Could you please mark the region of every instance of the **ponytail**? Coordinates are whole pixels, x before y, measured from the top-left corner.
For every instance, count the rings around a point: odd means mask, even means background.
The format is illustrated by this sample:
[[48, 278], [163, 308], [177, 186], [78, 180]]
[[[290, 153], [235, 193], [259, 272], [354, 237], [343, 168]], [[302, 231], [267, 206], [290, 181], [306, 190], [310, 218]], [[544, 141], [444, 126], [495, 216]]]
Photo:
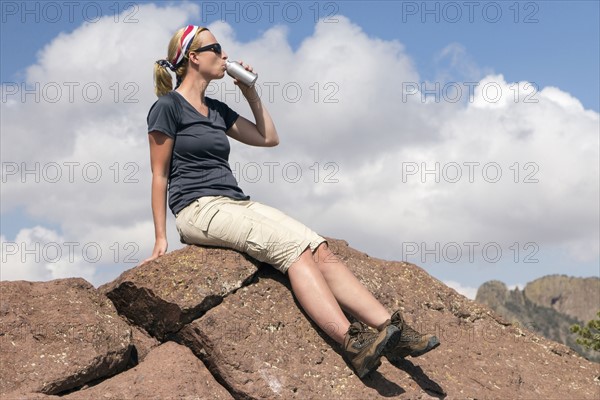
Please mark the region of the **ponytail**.
[[173, 89], [173, 85], [171, 73], [167, 70], [174, 72], [177, 80], [175, 88], [180, 85], [187, 72], [188, 63], [187, 59], [190, 48], [196, 48], [201, 47], [200, 34], [205, 28], [188, 25], [187, 27], [179, 29], [173, 36], [169, 43], [167, 59], [162, 59], [155, 62], [154, 67], [154, 76], [155, 94], [159, 97], [166, 94]]

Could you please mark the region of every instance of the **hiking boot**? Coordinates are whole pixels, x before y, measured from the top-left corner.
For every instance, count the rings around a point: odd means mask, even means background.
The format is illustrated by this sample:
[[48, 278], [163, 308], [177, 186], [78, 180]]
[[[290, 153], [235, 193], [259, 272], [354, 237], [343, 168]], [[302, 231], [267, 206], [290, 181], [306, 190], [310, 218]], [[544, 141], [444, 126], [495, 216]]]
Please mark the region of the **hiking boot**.
[[355, 322], [351, 324], [345, 336], [343, 348], [344, 354], [351, 363], [355, 370], [357, 375], [362, 378], [370, 372], [378, 368], [381, 363], [380, 359], [382, 354], [388, 345], [395, 345], [399, 338], [399, 329], [388, 321], [388, 325], [379, 332], [370, 328], [366, 325], [360, 322]]
[[[408, 325], [402, 317], [400, 311], [395, 311], [388, 323], [398, 328], [400, 332], [400, 337], [395, 346], [388, 346], [384, 354], [389, 361], [396, 361], [407, 356], [417, 357], [426, 353], [440, 345], [438, 338], [434, 335], [428, 334], [421, 334]], [[384, 324], [383, 332], [388, 327]]]

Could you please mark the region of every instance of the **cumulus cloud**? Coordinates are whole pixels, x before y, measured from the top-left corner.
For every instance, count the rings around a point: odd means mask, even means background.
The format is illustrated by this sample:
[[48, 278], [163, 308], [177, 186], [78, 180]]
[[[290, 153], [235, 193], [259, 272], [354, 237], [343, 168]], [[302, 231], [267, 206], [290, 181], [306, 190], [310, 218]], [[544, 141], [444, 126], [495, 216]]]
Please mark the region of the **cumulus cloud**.
[[487, 68], [482, 68], [472, 59], [465, 46], [459, 43], [455, 42], [449, 44], [442, 49], [435, 55], [434, 60], [437, 68], [436, 75], [436, 82], [474, 82], [478, 81], [484, 76], [494, 72]]
[[457, 291], [459, 293], [472, 300], [474, 300], [476, 296], [478, 288], [474, 287], [466, 286], [460, 283], [461, 282], [451, 281], [444, 281], [444, 285], [445, 284], [450, 287]]
[[518, 284], [507, 285], [507, 288], [512, 291], [517, 289], [518, 290], [523, 290], [525, 286], [525, 285], [521, 283], [516, 283]]
[[[71, 33], [59, 35], [40, 51], [38, 62], [26, 69], [26, 88], [39, 96], [23, 95], [22, 86], [13, 96], [14, 87], [2, 87], [8, 101], [2, 103], [2, 213], [8, 213], [18, 208], [35, 218], [61, 227], [60, 238], [91, 249], [96, 245], [103, 255], [89, 264], [83, 257], [60, 260], [71, 265], [70, 272], [75, 276], [85, 276], [97, 284], [89, 270], [101, 270], [111, 261], [130, 268], [132, 259], [140, 261], [149, 255], [152, 249], [153, 232], [149, 201], [150, 171], [145, 116], [155, 98], [152, 83], [153, 61], [164, 56], [171, 33], [192, 18], [198, 18], [198, 7], [190, 4], [173, 7], [140, 6], [137, 15], [138, 23], [116, 24], [111, 16], [94, 23], [86, 23]], [[42, 280], [65, 275], [47, 271], [48, 266], [19, 265], [14, 258], [2, 266], [3, 279], [21, 279]], [[3, 237], [3, 243], [9, 247], [16, 243], [29, 243], [31, 228], [24, 228], [13, 237]], [[172, 218], [168, 218], [170, 249], [179, 247]]]
[[[452, 280], [447, 280], [442, 282], [453, 289], [459, 293], [472, 300], [475, 300], [478, 291], [478, 287], [474, 287], [462, 284], [462, 283]], [[524, 287], [524, 285], [520, 283], [518, 284], [507, 285], [508, 290], [513, 290], [517, 289], [522, 290]]]
[[[289, 44], [286, 27], [274, 26], [249, 43], [237, 38], [234, 27], [218, 21], [209, 27], [233, 58], [250, 62], [259, 73], [259, 88], [280, 132], [281, 146], [262, 150], [232, 142], [231, 163], [242, 188], [254, 198], [282, 209], [321, 233], [346, 239], [354, 246], [380, 257], [402, 259], [404, 243], [494, 242], [505, 248], [516, 242], [538, 244], [540, 248], [564, 249], [575, 259], [598, 259], [598, 158], [598, 113], [583, 108], [577, 99], [556, 87], [535, 88], [528, 82], [507, 82], [501, 73], [488, 73], [472, 86], [440, 83], [439, 99], [425, 92], [419, 72], [400, 41], [376, 39], [341, 15], [337, 24], [316, 23], [314, 32], [294, 50]], [[32, 217], [61, 226], [60, 240], [98, 243], [106, 250], [102, 261], [86, 266], [88, 276], [110, 262], [111, 247], [116, 242], [124, 252], [126, 243], [135, 243], [139, 260], [151, 253], [153, 236], [150, 203], [150, 172], [145, 117], [153, 101], [152, 64], [164, 55], [172, 32], [199, 17], [196, 5], [161, 6], [140, 5], [138, 24], [115, 24], [111, 18], [82, 26], [71, 33], [59, 35], [41, 51], [37, 63], [26, 70], [27, 82], [43, 86], [53, 82], [63, 87], [63, 96], [56, 102], [13, 99], [2, 104], [3, 214], [21, 207]], [[250, 118], [249, 107], [236, 93], [229, 77], [210, 85], [208, 95], [227, 101], [230, 106]], [[14, 264], [2, 266], [2, 279], [29, 277], [33, 270]], [[456, 43], [441, 53], [455, 68], [464, 49]], [[169, 216], [170, 249], [180, 247], [172, 220]], [[87, 84], [89, 98], [99, 86], [103, 93], [96, 102], [84, 99], [81, 90]], [[36, 276], [42, 279], [60, 274], [45, 265]], [[65, 82], [75, 82], [74, 101], [69, 101]], [[37, 241], [26, 226], [18, 235]], [[469, 63], [467, 74], [482, 72]], [[132, 267], [119, 258], [122, 268]], [[72, 264], [83, 267], [85, 260]], [[18, 240], [4, 237], [2, 242]]]
[[99, 248], [96, 243], [89, 243], [83, 244], [66, 240], [55, 232], [40, 226], [36, 226], [30, 229], [22, 229], [12, 241], [8, 241], [4, 236], [0, 237], [2, 249], [2, 268], [0, 272], [1, 280], [21, 280], [40, 281], [77, 276], [92, 280], [95, 268], [90, 264], [99, 261], [101, 255], [98, 251]]

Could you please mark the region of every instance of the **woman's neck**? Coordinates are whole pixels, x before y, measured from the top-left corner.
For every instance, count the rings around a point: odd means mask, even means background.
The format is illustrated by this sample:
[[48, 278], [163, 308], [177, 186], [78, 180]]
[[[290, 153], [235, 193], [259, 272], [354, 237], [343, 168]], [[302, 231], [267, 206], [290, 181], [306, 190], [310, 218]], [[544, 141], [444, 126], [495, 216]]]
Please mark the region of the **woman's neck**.
[[177, 89], [180, 94], [184, 95], [184, 97], [196, 100], [196, 99], [200, 99], [202, 104], [205, 104], [205, 92], [209, 82], [203, 80], [197, 79], [188, 79], [192, 77], [186, 77], [181, 84]]

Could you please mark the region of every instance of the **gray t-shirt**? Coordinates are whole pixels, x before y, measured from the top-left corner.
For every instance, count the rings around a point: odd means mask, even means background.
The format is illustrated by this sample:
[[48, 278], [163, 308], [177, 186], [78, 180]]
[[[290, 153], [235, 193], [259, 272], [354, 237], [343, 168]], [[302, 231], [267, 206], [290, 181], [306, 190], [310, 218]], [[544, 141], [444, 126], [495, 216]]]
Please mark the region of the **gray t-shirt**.
[[174, 90], [156, 100], [147, 115], [148, 132], [159, 131], [174, 139], [168, 186], [169, 206], [172, 212], [176, 214], [199, 197], [220, 195], [242, 200], [250, 199], [239, 187], [228, 162], [230, 150], [229, 140], [225, 133], [236, 121], [238, 114], [221, 101], [205, 97], [208, 108], [208, 117], [203, 116], [181, 95]]

